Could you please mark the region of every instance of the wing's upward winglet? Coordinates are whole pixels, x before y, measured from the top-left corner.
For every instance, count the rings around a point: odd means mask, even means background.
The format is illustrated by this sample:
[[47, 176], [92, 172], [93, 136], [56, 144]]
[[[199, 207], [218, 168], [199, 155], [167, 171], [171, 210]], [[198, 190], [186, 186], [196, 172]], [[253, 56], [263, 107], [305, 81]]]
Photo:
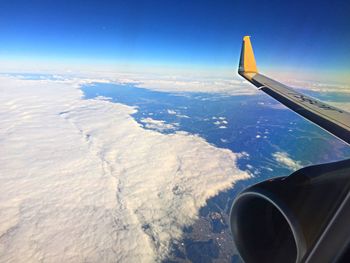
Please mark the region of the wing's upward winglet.
[[250, 36], [244, 36], [243, 39], [241, 53], [239, 67], [238, 73], [242, 75], [246, 73], [257, 73], [258, 71], [256, 65], [253, 49], [250, 40]]

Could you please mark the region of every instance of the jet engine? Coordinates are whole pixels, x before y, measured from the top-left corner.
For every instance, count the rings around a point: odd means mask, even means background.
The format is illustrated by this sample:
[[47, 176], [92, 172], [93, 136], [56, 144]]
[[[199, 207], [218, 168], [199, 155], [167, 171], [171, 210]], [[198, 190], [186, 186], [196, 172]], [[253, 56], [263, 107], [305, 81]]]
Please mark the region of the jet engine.
[[248, 188], [239, 194], [234, 201], [230, 213], [230, 225], [234, 241], [240, 255], [244, 262], [248, 263], [281, 262], [285, 263], [304, 262], [344, 262], [350, 253], [348, 249], [350, 238], [350, 197], [349, 193], [350, 179], [350, 160], [311, 166], [300, 169], [289, 176], [276, 178], [264, 181]]

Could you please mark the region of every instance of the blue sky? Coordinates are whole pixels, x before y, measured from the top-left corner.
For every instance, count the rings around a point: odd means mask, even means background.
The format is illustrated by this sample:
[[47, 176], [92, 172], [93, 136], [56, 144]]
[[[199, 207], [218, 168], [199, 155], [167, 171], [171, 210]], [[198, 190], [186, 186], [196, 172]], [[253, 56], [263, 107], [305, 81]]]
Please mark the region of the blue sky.
[[203, 0], [193, 1], [182, 0], [144, 1], [54, 1], [50, 0], [40, 1], [17, 1], [0, 1], [0, 56], [7, 61], [18, 61], [25, 60], [34, 61], [41, 60], [65, 63], [101, 63], [131, 65], [160, 65], [190, 68], [202, 67], [213, 68], [235, 68], [238, 61], [242, 36], [251, 34], [259, 68], [291, 70], [300, 69], [319, 71], [335, 71], [350, 72], [350, 1], [344, 1], [221, 1], [207, 1]]

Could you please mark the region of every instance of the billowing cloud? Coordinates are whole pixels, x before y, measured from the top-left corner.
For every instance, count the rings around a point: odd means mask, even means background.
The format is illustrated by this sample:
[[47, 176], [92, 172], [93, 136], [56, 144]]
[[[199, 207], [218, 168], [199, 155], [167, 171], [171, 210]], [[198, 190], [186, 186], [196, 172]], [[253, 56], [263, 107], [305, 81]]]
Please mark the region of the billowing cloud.
[[147, 117], [149, 118], [144, 118], [140, 120], [144, 124], [146, 128], [151, 129], [157, 130], [161, 132], [163, 131], [170, 130], [175, 130], [178, 128], [179, 124], [177, 123], [166, 123], [165, 121], [161, 120], [157, 120]]
[[144, 129], [131, 116], [137, 109], [125, 105], [113, 103], [107, 100], [83, 100], [79, 85], [88, 80], [22, 80], [0, 76], [0, 178], [1, 182], [0, 201], [0, 262], [150, 262], [159, 261], [167, 255], [171, 239], [181, 238], [183, 227], [192, 223], [197, 217], [198, 211], [205, 203], [207, 199], [228, 188], [239, 179], [247, 178], [248, 174], [239, 170], [235, 164], [237, 156], [229, 150], [217, 148], [209, 144], [202, 138], [184, 133], [166, 134]]
[[291, 170], [297, 170], [301, 168], [303, 168], [302, 167], [301, 163], [290, 158], [290, 156], [285, 152], [276, 152], [272, 154], [272, 155], [276, 161], [282, 165], [283, 166]]
[[226, 119], [226, 117], [214, 117], [216, 116], [212, 117], [213, 120], [217, 120], [216, 121], [212, 123], [217, 126], [219, 126], [217, 127], [221, 129], [225, 129], [227, 128], [226, 124], [227, 126], [228, 122]]
[[167, 109], [167, 113], [170, 115], [176, 115], [177, 113], [175, 110]]

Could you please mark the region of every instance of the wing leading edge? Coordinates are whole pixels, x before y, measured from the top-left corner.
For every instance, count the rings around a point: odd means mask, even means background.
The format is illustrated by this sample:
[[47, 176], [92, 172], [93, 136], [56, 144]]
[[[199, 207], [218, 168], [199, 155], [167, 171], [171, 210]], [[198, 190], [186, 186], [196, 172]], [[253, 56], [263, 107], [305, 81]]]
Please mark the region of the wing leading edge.
[[350, 145], [350, 113], [327, 104], [298, 92], [287, 86], [263, 75], [259, 73], [257, 69], [253, 51], [249, 36], [245, 36], [243, 40], [240, 61], [238, 73], [250, 82], [260, 89], [286, 106], [305, 118], [321, 127], [322, 128]]

